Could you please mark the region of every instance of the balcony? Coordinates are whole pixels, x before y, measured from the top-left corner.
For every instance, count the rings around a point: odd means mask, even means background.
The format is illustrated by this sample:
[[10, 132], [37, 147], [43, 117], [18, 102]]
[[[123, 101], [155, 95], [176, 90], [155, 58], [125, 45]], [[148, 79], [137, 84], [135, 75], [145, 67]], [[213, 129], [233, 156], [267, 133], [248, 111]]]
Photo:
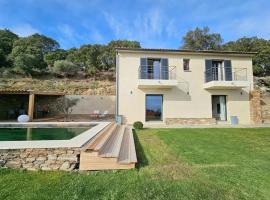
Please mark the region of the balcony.
[[251, 86], [250, 85], [249, 81], [247, 79], [247, 69], [245, 68], [217, 67], [213, 67], [211, 68], [205, 72], [205, 78], [204, 89], [241, 89], [247, 87]]
[[174, 87], [178, 84], [176, 77], [176, 67], [174, 66], [158, 66], [148, 65], [146, 66], [142, 65], [139, 67], [138, 76], [138, 88], [169, 88], [167, 89]]

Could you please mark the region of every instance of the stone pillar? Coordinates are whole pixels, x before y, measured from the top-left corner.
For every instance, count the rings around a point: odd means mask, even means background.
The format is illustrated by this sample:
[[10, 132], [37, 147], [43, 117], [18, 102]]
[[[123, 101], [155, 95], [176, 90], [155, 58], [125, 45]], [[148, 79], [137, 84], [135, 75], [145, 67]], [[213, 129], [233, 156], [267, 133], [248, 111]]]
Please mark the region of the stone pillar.
[[263, 123], [262, 117], [262, 113], [261, 96], [261, 92], [259, 90], [255, 90], [250, 93], [250, 109], [251, 113], [250, 118], [251, 116], [251, 122], [254, 124], [259, 124]]

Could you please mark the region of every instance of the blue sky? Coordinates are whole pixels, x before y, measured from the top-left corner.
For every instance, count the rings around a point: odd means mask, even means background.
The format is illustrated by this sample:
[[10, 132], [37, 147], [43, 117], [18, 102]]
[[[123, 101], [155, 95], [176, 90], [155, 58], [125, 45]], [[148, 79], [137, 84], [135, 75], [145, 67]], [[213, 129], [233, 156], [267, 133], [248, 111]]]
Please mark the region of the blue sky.
[[152, 48], [178, 48], [181, 44], [183, 35], [189, 30], [197, 27], [209, 26], [211, 31], [221, 33], [224, 41], [234, 40], [240, 37], [247, 36], [256, 36], [270, 39], [270, 0], [225, 0], [221, 1], [199, 0], [128, 0], [124, 1], [116, 0], [0, 0], [0, 28], [7, 28], [22, 36], [26, 36], [37, 32], [52, 37], [58, 41], [62, 48], [78, 47], [83, 44], [96, 43], [106, 44], [110, 40], [120, 39], [139, 40], [143, 47]]

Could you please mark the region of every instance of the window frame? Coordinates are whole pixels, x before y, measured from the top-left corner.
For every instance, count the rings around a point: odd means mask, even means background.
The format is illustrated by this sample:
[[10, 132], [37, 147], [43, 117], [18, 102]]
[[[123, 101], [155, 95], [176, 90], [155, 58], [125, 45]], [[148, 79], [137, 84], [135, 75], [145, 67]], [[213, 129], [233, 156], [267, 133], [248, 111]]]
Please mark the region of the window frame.
[[[188, 58], [183, 58], [183, 71], [186, 72], [191, 72], [190, 67], [190, 59]], [[188, 68], [186, 70], [185, 66], [187, 66], [184, 64], [188, 64], [187, 65]], [[186, 62], [187, 62], [188, 63], [186, 63]]]

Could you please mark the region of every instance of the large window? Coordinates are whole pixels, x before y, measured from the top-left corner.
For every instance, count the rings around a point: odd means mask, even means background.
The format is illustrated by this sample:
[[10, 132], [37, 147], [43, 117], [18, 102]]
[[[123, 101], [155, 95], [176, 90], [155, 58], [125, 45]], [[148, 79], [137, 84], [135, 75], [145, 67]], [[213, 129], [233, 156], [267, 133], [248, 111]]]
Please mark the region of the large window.
[[162, 120], [162, 112], [163, 96], [161, 95], [146, 95], [146, 121], [158, 121]]

